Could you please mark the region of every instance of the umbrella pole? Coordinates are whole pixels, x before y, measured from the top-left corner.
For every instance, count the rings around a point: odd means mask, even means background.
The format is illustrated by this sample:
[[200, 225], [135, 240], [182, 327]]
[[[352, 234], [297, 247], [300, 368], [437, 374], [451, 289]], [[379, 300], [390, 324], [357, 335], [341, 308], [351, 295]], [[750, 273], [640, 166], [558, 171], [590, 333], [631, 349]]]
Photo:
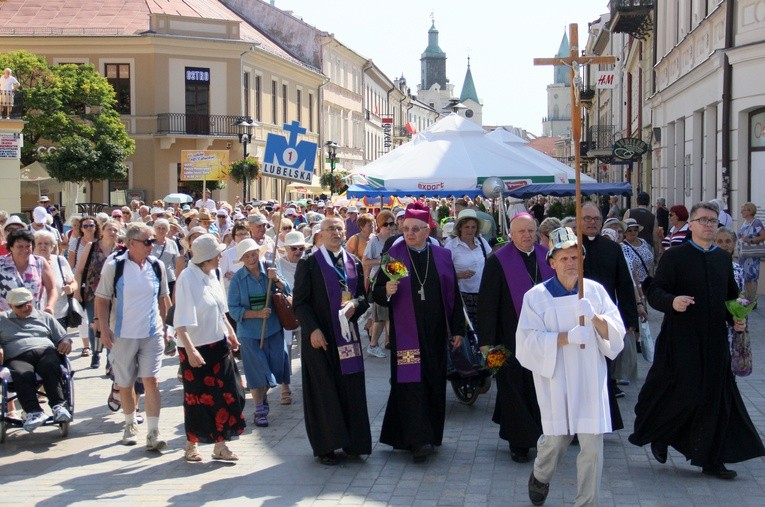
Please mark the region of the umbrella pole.
[[[280, 207], [278, 215], [277, 213], [278, 220], [274, 220], [274, 224], [276, 231], [272, 256], [273, 267], [276, 267], [276, 261], [278, 249], [279, 235], [281, 228], [281, 222], [284, 211], [284, 205], [286, 198], [286, 184], [283, 185], [282, 198], [280, 202]], [[271, 294], [273, 286], [273, 282], [269, 277], [267, 286], [266, 299], [264, 308], [269, 308], [271, 298]], [[263, 349], [265, 344], [265, 336], [268, 318], [262, 320], [263, 321], [260, 340], [260, 348]]]

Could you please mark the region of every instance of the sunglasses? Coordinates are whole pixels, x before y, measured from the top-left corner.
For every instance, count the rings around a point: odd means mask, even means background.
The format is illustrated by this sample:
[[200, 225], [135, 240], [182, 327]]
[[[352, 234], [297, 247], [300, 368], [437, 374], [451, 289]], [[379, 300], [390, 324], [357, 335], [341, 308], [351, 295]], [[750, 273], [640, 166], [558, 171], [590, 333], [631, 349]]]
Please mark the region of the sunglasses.
[[303, 252], [305, 249], [305, 247], [290, 247], [290, 250], [294, 252], [295, 251], [299, 251]]
[[395, 222], [386, 222], [382, 224], [381, 227], [391, 227], [395, 225]]
[[92, 223], [88, 223], [86, 224], [81, 224], [81, 228], [95, 228], [96, 226], [96, 224]]
[[293, 229], [293, 227], [289, 227], [290, 226], [286, 227], [282, 227], [281, 230], [284, 231], [288, 231]]
[[156, 243], [156, 239], [154, 238], [147, 238], [149, 239], [142, 240], [138, 239], [134, 239], [134, 241], [141, 243], [145, 246], [152, 246]]

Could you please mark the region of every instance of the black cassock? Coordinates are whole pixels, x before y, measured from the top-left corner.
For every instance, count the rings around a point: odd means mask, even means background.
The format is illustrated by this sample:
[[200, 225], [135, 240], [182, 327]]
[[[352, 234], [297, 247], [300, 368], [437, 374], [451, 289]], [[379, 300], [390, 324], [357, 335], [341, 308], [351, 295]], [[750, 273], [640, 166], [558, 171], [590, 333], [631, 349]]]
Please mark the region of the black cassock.
[[[395, 312], [390, 308], [391, 388], [381, 431], [380, 442], [398, 449], [411, 450], [425, 444], [441, 445], [445, 419], [447, 352], [450, 337], [447, 333], [447, 323], [441, 295], [441, 286], [432, 254], [424, 287], [426, 299], [422, 301], [418, 293], [420, 285], [414, 272], [409, 273], [412, 282], [414, 310], [420, 344], [421, 382], [400, 384], [397, 380], [396, 355]], [[465, 326], [463, 307], [455, 275], [455, 296], [454, 309], [449, 327], [452, 335], [464, 336]], [[381, 272], [374, 284], [373, 295], [375, 302], [388, 307], [385, 285], [389, 279]], [[424, 277], [427, 264], [427, 250], [420, 253], [408, 249], [412, 257], [413, 265], [420, 277]]]
[[[499, 436], [515, 448], [534, 448], [542, 432], [541, 419], [532, 373], [521, 366], [515, 356], [518, 318], [507, 284], [506, 275], [498, 259], [493, 255], [487, 258], [482, 276], [479, 293], [478, 314], [478, 330], [479, 344], [488, 346], [503, 345], [513, 354], [498, 372], [495, 378], [497, 389], [497, 396], [492, 421], [500, 425]], [[542, 281], [537, 268], [529, 270], [527, 265], [527, 271], [509, 274], [511, 282], [513, 276], [533, 278], [533, 285]], [[536, 266], [536, 257], [533, 253], [531, 257], [521, 252], [524, 263], [532, 263]]]
[[[690, 241], [667, 250], [662, 257], [648, 295], [650, 305], [665, 314], [656, 344], [654, 361], [638, 398], [634, 433], [628, 439], [637, 446], [658, 442], [673, 446], [696, 466], [710, 466], [738, 462], [764, 455], [765, 449], [747, 412], [731, 371], [726, 319], [731, 319], [724, 302], [738, 296], [730, 255], [720, 249], [705, 252]], [[673, 298], [680, 295], [694, 296], [694, 303], [684, 312], [675, 312], [672, 307]]]
[[[344, 449], [355, 454], [371, 454], [371, 434], [367, 408], [364, 371], [343, 376], [333, 329], [331, 312], [324, 277], [315, 257], [322, 252], [317, 253], [299, 261], [296, 270], [293, 294], [293, 307], [301, 326], [301, 364], [305, 422], [307, 434], [315, 456], [319, 456], [338, 449]], [[360, 262], [354, 257], [358, 280], [356, 292], [353, 296], [358, 305], [355, 311], [353, 320], [362, 315], [369, 306], [364, 293], [363, 273]], [[328, 344], [327, 351], [311, 347], [310, 334], [317, 328], [321, 330]]]

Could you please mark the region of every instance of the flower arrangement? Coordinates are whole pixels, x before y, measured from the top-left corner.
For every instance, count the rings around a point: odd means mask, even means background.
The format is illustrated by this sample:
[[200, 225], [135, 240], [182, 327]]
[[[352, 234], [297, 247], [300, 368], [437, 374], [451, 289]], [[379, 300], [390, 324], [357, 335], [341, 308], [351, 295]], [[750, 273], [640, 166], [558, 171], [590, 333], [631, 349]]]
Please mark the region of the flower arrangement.
[[742, 292], [737, 299], [726, 301], [725, 303], [728, 310], [733, 316], [735, 318], [739, 320], [744, 320], [753, 310], [756, 304], [756, 298], [753, 300], [747, 299]]
[[382, 259], [381, 264], [381, 269], [390, 280], [396, 281], [409, 275], [408, 268], [400, 261], [391, 257], [387, 254], [385, 254]]
[[497, 372], [502, 368], [511, 354], [509, 350], [504, 345], [496, 345], [487, 351], [485, 355], [485, 367], [491, 372], [492, 376], [496, 376]]

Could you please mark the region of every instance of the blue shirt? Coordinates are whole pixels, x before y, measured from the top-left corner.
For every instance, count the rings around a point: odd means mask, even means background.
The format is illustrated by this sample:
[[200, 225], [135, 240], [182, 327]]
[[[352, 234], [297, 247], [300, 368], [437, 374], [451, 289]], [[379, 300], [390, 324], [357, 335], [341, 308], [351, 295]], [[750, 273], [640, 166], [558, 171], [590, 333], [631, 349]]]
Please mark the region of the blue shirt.
[[[258, 276], [253, 276], [246, 267], [238, 270], [231, 279], [228, 294], [228, 306], [231, 317], [237, 322], [237, 336], [243, 338], [260, 339], [264, 319], [258, 318], [243, 318], [245, 310], [259, 310], [263, 308], [268, 284], [268, 280], [262, 260], [259, 264], [259, 270]], [[271, 298], [269, 305], [272, 311], [267, 321], [265, 336], [270, 336], [282, 329]], [[285, 292], [288, 296], [292, 291], [285, 281]], [[281, 279], [285, 278], [277, 271]]]

